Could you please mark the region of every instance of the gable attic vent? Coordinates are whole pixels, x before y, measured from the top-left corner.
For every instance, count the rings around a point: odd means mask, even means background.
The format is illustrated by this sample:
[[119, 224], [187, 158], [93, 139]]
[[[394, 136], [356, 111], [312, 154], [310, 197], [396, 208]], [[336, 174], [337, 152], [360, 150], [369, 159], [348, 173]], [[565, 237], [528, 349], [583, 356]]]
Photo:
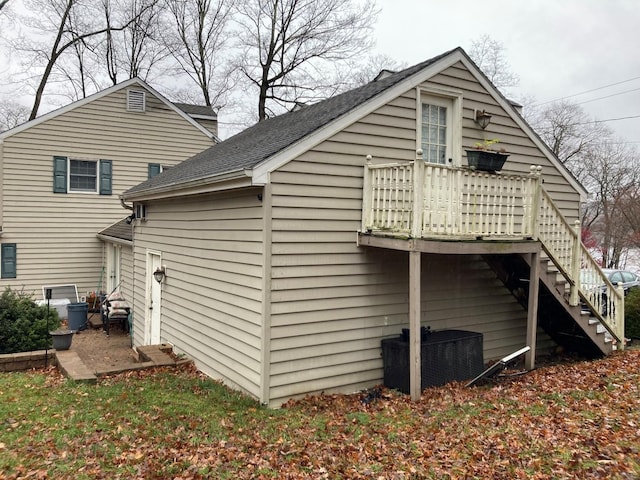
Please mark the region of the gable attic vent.
[[145, 112], [145, 108], [146, 92], [142, 90], [127, 90], [127, 110], [133, 112]]

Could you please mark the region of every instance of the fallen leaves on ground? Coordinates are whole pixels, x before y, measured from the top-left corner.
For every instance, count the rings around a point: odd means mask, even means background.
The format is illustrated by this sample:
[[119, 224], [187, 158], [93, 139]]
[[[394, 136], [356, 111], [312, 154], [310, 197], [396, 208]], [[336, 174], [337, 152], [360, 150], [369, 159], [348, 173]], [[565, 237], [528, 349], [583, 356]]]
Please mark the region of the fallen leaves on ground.
[[[265, 478], [364, 479], [477, 478], [481, 479], [640, 478], [640, 351], [630, 350], [601, 360], [555, 365], [480, 387], [466, 388], [460, 382], [425, 390], [419, 402], [411, 402], [408, 396], [382, 388], [351, 395], [322, 395], [289, 402], [280, 410], [268, 410], [202, 376], [196, 369], [138, 371], [114, 376], [93, 387], [68, 384], [50, 369], [43, 380], [21, 386], [29, 401], [20, 400], [0, 382], [0, 401], [6, 414], [0, 437], [0, 469], [7, 478], [161, 478], [190, 479], [210, 478], [259, 479]], [[58, 412], [46, 395], [59, 390], [78, 404]], [[37, 418], [34, 408], [48, 415], [57, 415], [58, 423]], [[36, 432], [32, 439], [12, 437], [10, 433]], [[20, 410], [11, 410], [11, 397]]]

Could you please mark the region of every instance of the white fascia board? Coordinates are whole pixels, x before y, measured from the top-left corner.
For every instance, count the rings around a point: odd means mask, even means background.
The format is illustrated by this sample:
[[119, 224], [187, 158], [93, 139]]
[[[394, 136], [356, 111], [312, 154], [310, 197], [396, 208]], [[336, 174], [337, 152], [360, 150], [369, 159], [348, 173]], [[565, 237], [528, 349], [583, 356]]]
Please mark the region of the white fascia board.
[[128, 246], [133, 246], [133, 242], [131, 241], [118, 238], [105, 235], [101, 234], [97, 234], [98, 239], [99, 239], [106, 242], [123, 245]]
[[489, 83], [485, 77], [466, 57], [462, 56], [461, 61], [474, 76], [479, 83], [483, 86], [492, 97], [509, 115], [534, 143], [538, 148], [556, 168], [567, 181], [580, 195], [581, 199], [585, 200], [588, 193], [584, 186], [577, 181], [561, 163], [549, 148], [515, 110], [515, 108], [497, 91], [493, 85]]
[[0, 133], [0, 141], [5, 138], [9, 137], [54, 118], [120, 90], [136, 84], [144, 88], [154, 95], [170, 109], [186, 120], [197, 129], [213, 141], [219, 143], [218, 137], [201, 125], [194, 119], [177, 107], [156, 90], [151, 87], [141, 79], [136, 77], [95, 93], [89, 96], [47, 113], [7, 131]]
[[348, 113], [327, 124], [296, 143], [254, 167], [253, 172], [253, 181], [257, 184], [264, 184], [269, 183], [269, 174], [288, 162], [329, 138], [378, 108], [384, 105], [405, 92], [416, 87], [423, 82], [445, 69], [464, 59], [464, 55], [458, 49], [445, 57], [428, 66], [362, 104]]
[[239, 170], [219, 175], [211, 176], [199, 179], [183, 184], [175, 185], [177, 184], [168, 185], [158, 189], [152, 189], [139, 192], [134, 192], [128, 195], [125, 193], [120, 196], [124, 201], [135, 202], [162, 199], [181, 197], [217, 192], [227, 190], [260, 186], [252, 182], [252, 174], [251, 170]]

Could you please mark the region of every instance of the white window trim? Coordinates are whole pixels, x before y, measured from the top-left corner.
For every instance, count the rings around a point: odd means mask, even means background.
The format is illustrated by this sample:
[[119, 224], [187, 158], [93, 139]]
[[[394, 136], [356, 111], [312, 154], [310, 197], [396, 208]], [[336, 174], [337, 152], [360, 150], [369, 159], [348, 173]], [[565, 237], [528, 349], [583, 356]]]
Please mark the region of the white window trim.
[[[84, 159], [67, 157], [67, 193], [78, 194], [84, 194], [95, 195], [99, 194], [100, 190], [100, 160]], [[96, 186], [95, 191], [77, 190], [73, 190], [71, 186], [71, 161], [82, 161], [91, 162], [95, 164], [96, 178]]]
[[425, 103], [447, 107], [447, 145], [445, 166], [457, 167], [462, 165], [462, 105], [463, 95], [461, 91], [423, 84], [416, 88], [416, 149], [422, 149], [422, 103]]

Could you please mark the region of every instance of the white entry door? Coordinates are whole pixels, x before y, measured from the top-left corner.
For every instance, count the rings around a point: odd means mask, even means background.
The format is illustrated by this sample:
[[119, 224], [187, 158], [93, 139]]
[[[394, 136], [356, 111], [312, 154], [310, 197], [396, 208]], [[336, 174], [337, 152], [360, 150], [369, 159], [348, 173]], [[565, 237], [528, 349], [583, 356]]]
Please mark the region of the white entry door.
[[120, 265], [121, 261], [120, 250], [120, 246], [115, 244], [107, 244], [107, 279], [106, 291], [109, 293], [113, 292], [120, 284]]
[[146, 299], [145, 332], [145, 345], [153, 345], [160, 344], [161, 304], [161, 284], [156, 281], [153, 276], [153, 272], [161, 266], [161, 257], [159, 253], [153, 252], [147, 252]]

